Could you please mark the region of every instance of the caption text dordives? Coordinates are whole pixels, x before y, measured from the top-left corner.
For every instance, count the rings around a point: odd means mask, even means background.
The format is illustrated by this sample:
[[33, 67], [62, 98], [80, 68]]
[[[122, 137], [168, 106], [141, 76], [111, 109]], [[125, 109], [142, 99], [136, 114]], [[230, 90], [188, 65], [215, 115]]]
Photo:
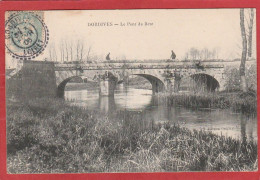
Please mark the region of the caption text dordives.
[[154, 23], [153, 22], [149, 22], [143, 21], [145, 22], [121, 22], [117, 23], [109, 22], [88, 22], [88, 26], [96, 27], [100, 27], [104, 26], [102, 27], [117, 26], [123, 26], [121, 27], [128, 26], [132, 26], [130, 27], [139, 26], [154, 26]]

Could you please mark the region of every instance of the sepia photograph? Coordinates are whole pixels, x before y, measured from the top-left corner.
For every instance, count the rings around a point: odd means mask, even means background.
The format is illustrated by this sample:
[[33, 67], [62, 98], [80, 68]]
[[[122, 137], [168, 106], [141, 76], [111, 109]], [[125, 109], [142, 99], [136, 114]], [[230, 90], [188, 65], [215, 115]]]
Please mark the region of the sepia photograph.
[[115, 10], [71, 10], [5, 11], [5, 65], [7, 174], [73, 173], [180, 172], [239, 172], [258, 171], [257, 98], [256, 8], [222, 8], [218, 9], [149, 9]]

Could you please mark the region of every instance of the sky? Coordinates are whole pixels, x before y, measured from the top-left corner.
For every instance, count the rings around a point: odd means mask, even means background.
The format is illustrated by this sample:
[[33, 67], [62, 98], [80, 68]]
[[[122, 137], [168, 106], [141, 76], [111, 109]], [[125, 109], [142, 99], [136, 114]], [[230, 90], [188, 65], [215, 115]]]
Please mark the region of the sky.
[[[87, 55], [88, 48], [91, 47], [90, 56], [105, 60], [106, 53], [110, 52], [111, 59], [138, 59], [142, 60], [147, 59], [169, 59], [173, 49], [178, 59], [183, 59], [186, 53], [190, 48], [194, 47], [198, 49], [208, 48], [209, 50], [218, 49], [218, 58], [229, 59], [240, 58], [241, 50], [241, 37], [239, 13], [239, 9], [166, 9], [162, 10], [82, 10], [76, 11], [72, 10], [62, 11], [44, 11], [44, 21], [48, 28], [50, 33], [50, 39], [47, 47], [43, 54], [36, 58], [38, 61], [49, 57], [50, 49], [55, 49], [59, 61], [59, 52], [61, 41], [75, 44], [78, 40], [84, 44], [84, 59]], [[93, 23], [112, 23], [114, 26], [93, 26]], [[254, 32], [253, 55], [255, 58], [255, 40], [256, 36]], [[11, 61], [10, 55], [6, 55], [7, 61]], [[129, 22], [132, 25], [136, 23], [134, 26], [129, 26]], [[149, 23], [148, 27], [144, 23]], [[120, 24], [125, 24], [125, 26], [120, 26]], [[144, 25], [139, 26], [140, 22]]]

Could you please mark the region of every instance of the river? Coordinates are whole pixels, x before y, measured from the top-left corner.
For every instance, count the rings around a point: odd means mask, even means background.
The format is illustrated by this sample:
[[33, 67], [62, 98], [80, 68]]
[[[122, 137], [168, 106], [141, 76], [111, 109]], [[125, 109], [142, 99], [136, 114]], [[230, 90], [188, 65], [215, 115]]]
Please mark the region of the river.
[[153, 96], [151, 90], [129, 88], [126, 89], [116, 89], [114, 97], [99, 97], [99, 93], [96, 89], [91, 90], [87, 90], [65, 91], [65, 100], [72, 104], [84, 107], [88, 109], [98, 110], [109, 114], [118, 110], [142, 112], [145, 121], [154, 121], [155, 123], [162, 122], [167, 122], [174, 123], [192, 130], [193, 129], [210, 131], [216, 134], [239, 139], [246, 139], [252, 141], [257, 141], [257, 117], [247, 116], [241, 113], [237, 113], [233, 112], [229, 109], [222, 110], [220, 109], [196, 109], [198, 110], [184, 108], [179, 106], [167, 106], [166, 103], [161, 102], [159, 97], [155, 95]]

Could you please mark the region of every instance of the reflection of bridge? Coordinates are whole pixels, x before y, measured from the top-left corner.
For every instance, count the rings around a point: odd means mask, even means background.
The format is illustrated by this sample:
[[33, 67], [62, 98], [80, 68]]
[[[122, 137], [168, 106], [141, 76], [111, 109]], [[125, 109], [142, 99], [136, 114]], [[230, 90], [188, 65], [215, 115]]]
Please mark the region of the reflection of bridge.
[[[257, 128], [254, 128], [256, 123], [256, 117], [245, 114], [230, 114], [231, 110], [229, 111], [210, 111], [207, 109], [202, 108], [195, 111], [181, 107], [173, 106], [169, 108], [167, 105], [167, 98], [159, 96], [145, 96], [148, 97], [144, 104], [140, 101], [136, 102], [135, 99], [130, 98], [130, 99], [125, 96], [130, 101], [120, 101], [122, 97], [118, 98], [118, 95], [112, 96], [103, 96], [95, 97], [98, 99], [92, 99], [91, 95], [89, 99], [85, 99], [86, 95], [83, 90], [82, 92], [70, 92], [70, 93], [79, 95], [78, 100], [72, 102], [78, 104], [81, 106], [86, 106], [90, 109], [98, 110], [108, 115], [108, 118], [114, 120], [119, 118], [121, 114], [130, 113], [135, 113], [135, 118], [140, 118], [141, 126], [144, 125], [143, 122], [157, 123], [168, 122], [172, 124], [178, 124], [185, 127], [199, 130], [203, 127], [209, 127], [205, 129], [212, 131], [214, 133], [222, 134], [230, 136], [234, 138], [240, 138], [244, 141], [246, 140], [253, 141], [257, 141]], [[132, 116], [123, 116], [121, 123], [128, 122], [131, 120]], [[201, 116], [208, 117], [205, 121], [201, 121]], [[134, 103], [134, 106], [127, 106], [128, 103]], [[140, 94], [137, 92], [137, 98], [141, 98]], [[219, 118], [220, 113], [222, 118], [220, 120]], [[85, 98], [80, 97], [85, 95]]]
[[218, 90], [220, 91], [224, 89], [225, 78], [224, 71], [225, 66], [228, 62], [229, 66], [233, 64], [239, 65], [240, 61], [201, 61], [201, 63], [192, 61], [175, 61], [169, 60], [151, 61], [110, 61], [95, 63], [60, 63], [37, 61], [25, 61], [21, 70], [11, 77], [23, 82], [20, 82], [23, 87], [22, 91], [26, 94], [41, 96], [47, 95], [48, 96], [57, 96], [62, 97], [64, 94], [65, 86], [72, 78], [76, 77], [87, 78], [88, 81], [95, 81], [99, 82], [101, 95], [113, 95], [116, 84], [123, 82], [131, 75], [137, 75], [146, 78], [152, 85], [153, 93], [164, 91], [177, 92], [182, 79], [186, 77], [192, 77], [196, 83], [204, 86], [210, 91]]

